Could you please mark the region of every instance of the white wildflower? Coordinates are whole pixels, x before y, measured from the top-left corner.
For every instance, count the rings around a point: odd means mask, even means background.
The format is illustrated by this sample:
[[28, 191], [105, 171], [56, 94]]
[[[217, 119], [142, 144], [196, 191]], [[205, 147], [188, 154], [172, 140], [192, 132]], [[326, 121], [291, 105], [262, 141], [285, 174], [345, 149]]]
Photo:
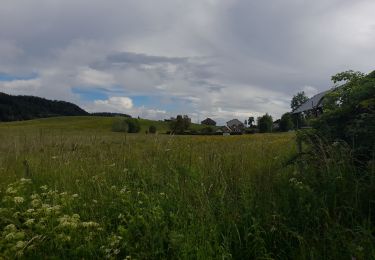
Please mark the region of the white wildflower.
[[16, 226], [14, 224], [10, 224], [6, 226], [5, 225], [4, 231], [11, 231], [12, 232], [17, 230]]
[[14, 201], [16, 204], [20, 204], [24, 202], [25, 201], [23, 197], [14, 197]]
[[7, 194], [15, 194], [19, 191], [13, 187], [9, 187], [6, 191]]
[[31, 195], [31, 199], [35, 200], [33, 199], [38, 199], [39, 198], [39, 194], [33, 194]]
[[91, 228], [89, 227], [95, 228], [101, 226], [97, 223], [92, 221], [87, 221], [89, 222], [82, 222], [82, 226], [84, 227]]
[[34, 225], [35, 219], [28, 219], [23, 223], [27, 226], [31, 226], [33, 223]]
[[23, 183], [31, 183], [32, 182], [31, 179], [20, 178], [22, 179], [20, 180], [22, 184]]
[[21, 241], [17, 241], [16, 246], [17, 249], [23, 249], [21, 248], [25, 247], [26, 243], [27, 242]]

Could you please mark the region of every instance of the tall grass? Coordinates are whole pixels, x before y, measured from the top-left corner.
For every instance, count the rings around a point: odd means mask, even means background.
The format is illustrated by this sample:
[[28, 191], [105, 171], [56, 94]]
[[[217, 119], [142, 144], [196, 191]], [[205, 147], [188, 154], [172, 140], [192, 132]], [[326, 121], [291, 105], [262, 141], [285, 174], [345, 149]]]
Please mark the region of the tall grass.
[[130, 135], [107, 132], [96, 133], [64, 132], [53, 130], [37, 130], [24, 128], [20, 130], [4, 129], [0, 130], [0, 233], [0, 257], [50, 258], [219, 259], [351, 259], [366, 259], [375, 258], [374, 223], [374, 175], [373, 168], [358, 170], [350, 160], [350, 151], [340, 144], [335, 147], [322, 146], [322, 151], [312, 151], [292, 162], [296, 154], [294, 133], [223, 137], [219, 136], [201, 137], [154, 135]]

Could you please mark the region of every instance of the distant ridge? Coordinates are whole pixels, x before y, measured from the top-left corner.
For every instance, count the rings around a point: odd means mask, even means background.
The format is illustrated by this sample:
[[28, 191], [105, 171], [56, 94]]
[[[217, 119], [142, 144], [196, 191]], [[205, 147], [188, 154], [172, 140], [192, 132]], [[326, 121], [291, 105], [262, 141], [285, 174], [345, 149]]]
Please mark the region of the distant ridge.
[[0, 121], [6, 122], [11, 121], [29, 120], [31, 119], [51, 117], [58, 116], [83, 116], [90, 114], [78, 106], [72, 103], [63, 101], [50, 100], [43, 98], [32, 96], [16, 96], [10, 95], [0, 92]]
[[131, 118], [131, 116], [127, 114], [120, 113], [104, 112], [95, 112], [90, 114], [93, 116], [97, 116], [108, 117], [115, 117], [119, 116]]

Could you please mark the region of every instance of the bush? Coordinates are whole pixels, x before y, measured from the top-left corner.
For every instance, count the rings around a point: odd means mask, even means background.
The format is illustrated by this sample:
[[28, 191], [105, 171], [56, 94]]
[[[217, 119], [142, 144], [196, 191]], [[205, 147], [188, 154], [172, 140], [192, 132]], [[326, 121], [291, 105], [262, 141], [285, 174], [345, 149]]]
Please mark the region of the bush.
[[129, 119], [126, 119], [126, 121], [128, 125], [128, 133], [137, 133], [139, 132], [141, 128], [140, 123], [138, 119], [131, 118], [127, 118]]
[[283, 114], [280, 120], [280, 127], [279, 125], [280, 131], [288, 131], [294, 128], [293, 120], [291, 115], [290, 113], [287, 113]]
[[117, 118], [113, 121], [112, 126], [112, 131], [115, 132], [128, 132], [129, 126], [126, 120], [127, 119], [120, 117], [122, 118]]
[[206, 134], [210, 134], [214, 133], [214, 128], [209, 126], [207, 127], [206, 127], [202, 129], [201, 128], [201, 133]]
[[140, 131], [141, 127], [138, 119], [131, 118], [127, 118], [119, 117], [121, 118], [116, 118], [113, 122], [112, 127], [112, 131], [115, 132], [122, 132], [133, 133], [137, 133]]
[[157, 132], [157, 128], [153, 125], [152, 124], [149, 128], [148, 133], [153, 134], [155, 134]]

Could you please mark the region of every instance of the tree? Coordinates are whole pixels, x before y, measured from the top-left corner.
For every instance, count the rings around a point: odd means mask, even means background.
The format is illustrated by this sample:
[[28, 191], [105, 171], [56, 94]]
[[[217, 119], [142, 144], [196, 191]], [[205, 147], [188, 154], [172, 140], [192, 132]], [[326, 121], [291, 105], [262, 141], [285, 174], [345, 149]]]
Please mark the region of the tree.
[[181, 134], [190, 127], [191, 121], [191, 120], [187, 115], [181, 116], [183, 115], [178, 115], [175, 120], [171, 120], [170, 124], [170, 128], [173, 134], [174, 133]]
[[248, 119], [248, 123], [249, 127], [252, 127], [254, 122], [255, 122], [254, 117], [249, 117]]
[[335, 84], [338, 83], [332, 91], [326, 95], [323, 108], [325, 113], [313, 122], [313, 126], [316, 130], [318, 135], [329, 141], [334, 142], [338, 140], [343, 140], [353, 148], [353, 154], [358, 160], [363, 161], [371, 160], [374, 156], [375, 142], [375, 71], [365, 75], [361, 72], [347, 71], [336, 74], [331, 78]]
[[304, 91], [300, 92], [299, 92], [295, 95], [293, 97], [291, 101], [291, 108], [293, 112], [295, 110], [308, 100], [308, 98], [305, 93]]
[[247, 126], [248, 125], [247, 120], [244, 120], [244, 125]]
[[259, 127], [259, 132], [263, 133], [267, 132], [271, 132], [272, 130], [273, 121], [272, 116], [267, 113], [261, 117], [258, 117], [257, 121], [258, 129]]
[[294, 125], [292, 117], [290, 113], [286, 113], [284, 114], [283, 114], [280, 120], [280, 122], [279, 127], [280, 131], [288, 131], [294, 128]]

